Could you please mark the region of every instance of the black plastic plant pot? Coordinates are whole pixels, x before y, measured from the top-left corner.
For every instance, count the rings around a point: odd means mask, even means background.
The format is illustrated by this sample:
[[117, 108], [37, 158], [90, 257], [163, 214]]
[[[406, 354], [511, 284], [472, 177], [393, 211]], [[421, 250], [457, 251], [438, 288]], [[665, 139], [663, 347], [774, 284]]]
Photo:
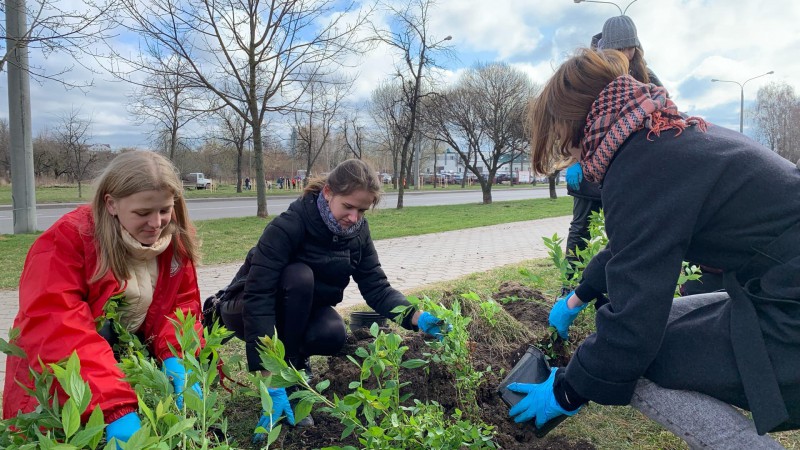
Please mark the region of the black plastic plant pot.
[[350, 313], [350, 322], [349, 326], [351, 331], [354, 332], [360, 329], [369, 329], [373, 323], [378, 323], [379, 327], [384, 327], [386, 324], [387, 318], [375, 312], [367, 311], [356, 311]]
[[[527, 350], [520, 360], [512, 369], [498, 387], [498, 393], [510, 409], [513, 406], [524, 398], [524, 394], [520, 394], [507, 389], [507, 386], [515, 382], [537, 384], [541, 383], [547, 380], [550, 374], [550, 368], [546, 357], [540, 350], [533, 346], [529, 346]], [[540, 428], [536, 428], [534, 420], [526, 422], [535, 428], [534, 434], [539, 438], [543, 437], [564, 420], [566, 419], [567, 415], [561, 415], [547, 422]]]

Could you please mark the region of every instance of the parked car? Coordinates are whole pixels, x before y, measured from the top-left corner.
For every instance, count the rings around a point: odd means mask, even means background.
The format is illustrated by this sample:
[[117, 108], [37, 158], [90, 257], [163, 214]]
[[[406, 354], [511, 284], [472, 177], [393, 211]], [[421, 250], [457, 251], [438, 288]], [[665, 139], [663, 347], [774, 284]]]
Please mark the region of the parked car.
[[387, 173], [383, 173], [379, 175], [381, 180], [384, 184], [388, 184], [392, 183], [393, 177], [391, 174]]
[[[504, 174], [500, 174], [495, 177], [495, 181], [497, 184], [501, 184], [510, 182], [512, 179], [510, 174], [502, 173]], [[518, 184], [518, 176], [514, 176], [513, 179], [513, 184]]]
[[212, 188], [212, 180], [205, 178], [204, 173], [190, 173], [183, 178], [184, 186], [185, 188], [208, 189]]

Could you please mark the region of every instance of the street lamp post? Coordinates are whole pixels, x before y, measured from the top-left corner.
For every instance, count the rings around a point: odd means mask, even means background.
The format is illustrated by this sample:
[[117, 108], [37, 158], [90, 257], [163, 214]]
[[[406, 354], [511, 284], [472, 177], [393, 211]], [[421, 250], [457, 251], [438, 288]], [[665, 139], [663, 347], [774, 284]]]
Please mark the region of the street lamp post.
[[775, 71], [769, 71], [769, 72], [753, 77], [747, 80], [742, 83], [735, 81], [730, 80], [714, 79], [710, 80], [713, 82], [724, 82], [733, 83], [739, 85], [740, 89], [740, 133], [743, 133], [743, 127], [744, 105], [744, 87], [746, 83], [750, 81], [764, 76], [773, 74]]
[[595, 0], [573, 0], [576, 4], [585, 2], [588, 3], [597, 3], [610, 4], [615, 6], [620, 11], [620, 15], [625, 15], [625, 13], [630, 6], [638, 0], [633, 0], [626, 6], [624, 10], [618, 5], [614, 2]]

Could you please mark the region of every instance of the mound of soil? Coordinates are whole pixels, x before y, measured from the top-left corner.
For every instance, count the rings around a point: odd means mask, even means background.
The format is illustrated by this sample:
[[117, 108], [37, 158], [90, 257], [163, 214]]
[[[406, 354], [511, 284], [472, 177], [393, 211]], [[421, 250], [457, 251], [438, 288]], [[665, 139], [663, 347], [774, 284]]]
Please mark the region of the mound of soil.
[[[519, 342], [517, 350], [503, 353], [478, 340], [473, 349], [472, 356], [473, 366], [480, 371], [491, 365], [492, 371], [485, 376], [485, 381], [476, 393], [482, 421], [495, 427], [495, 444], [504, 449], [595, 449], [589, 441], [570, 441], [552, 433], [540, 439], [533, 434], [532, 425], [518, 425], [508, 418], [508, 409], [495, 390], [502, 379], [501, 373], [507, 373], [522, 356], [530, 343], [541, 347], [541, 342]], [[448, 415], [456, 408], [458, 395], [452, 374], [443, 366], [432, 362], [428, 371], [417, 369], [403, 371], [400, 380], [410, 383], [406, 389], [413, 393], [413, 397], [422, 401], [433, 400], [442, 405]], [[316, 426], [309, 428], [287, 428], [275, 446], [287, 449], [301, 449], [318, 448], [334, 445], [351, 445], [360, 447], [356, 437], [352, 435], [342, 441], [341, 436], [344, 426], [337, 420], [316, 410], [313, 414]], [[550, 341], [543, 331], [547, 329], [549, 309], [544, 296], [539, 292], [517, 284], [504, 284], [494, 298], [515, 297], [519, 299], [531, 299], [535, 301], [515, 301], [503, 305], [509, 314], [533, 331], [532, 335], [546, 336], [538, 340]], [[347, 359], [347, 355], [353, 355], [358, 347], [367, 347], [372, 338], [366, 329], [350, 335], [340, 354], [327, 358], [327, 367], [314, 373], [317, 380], [329, 379], [331, 385], [326, 392], [330, 395], [335, 393], [342, 397], [351, 391], [348, 386], [351, 381], [359, 379], [359, 368]], [[426, 359], [422, 354], [429, 351], [422, 333], [405, 335], [403, 344], [409, 347], [405, 359], [419, 358]], [[568, 349], [556, 346], [554, 350], [559, 354], [559, 359], [551, 363], [563, 366], [569, 360]]]

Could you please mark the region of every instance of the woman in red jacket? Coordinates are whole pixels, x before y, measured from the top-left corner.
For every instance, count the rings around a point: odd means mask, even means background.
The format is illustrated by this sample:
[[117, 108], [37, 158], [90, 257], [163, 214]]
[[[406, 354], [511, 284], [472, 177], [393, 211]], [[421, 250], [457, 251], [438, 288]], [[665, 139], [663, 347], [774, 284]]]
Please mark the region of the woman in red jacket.
[[[61, 218], [35, 241], [28, 253], [20, 280], [19, 311], [12, 326], [21, 331], [14, 343], [25, 351], [27, 359], [8, 356], [3, 397], [3, 415], [5, 419], [36, 409], [37, 403], [18, 383], [32, 387], [28, 374], [30, 367], [40, 371], [39, 358], [45, 363], [54, 363], [76, 352], [81, 362], [81, 375], [91, 386], [92, 398], [87, 413], [100, 406], [107, 424], [107, 439], [125, 441], [141, 427], [137, 412], [137, 396], [118, 367], [111, 345], [97, 330], [96, 325], [103, 315], [103, 307], [112, 296], [125, 294], [118, 308], [119, 322], [131, 332], [141, 334], [150, 345], [152, 353], [161, 360], [178, 394], [182, 392], [186, 377], [182, 363], [170, 352], [169, 345], [179, 348], [171, 321], [177, 309], [199, 316], [200, 305], [195, 266], [197, 250], [182, 191], [182, 184], [174, 166], [165, 158], [153, 152], [135, 151], [118, 155], [99, 177], [92, 205], [81, 206]], [[57, 398], [65, 399], [63, 392]]]

